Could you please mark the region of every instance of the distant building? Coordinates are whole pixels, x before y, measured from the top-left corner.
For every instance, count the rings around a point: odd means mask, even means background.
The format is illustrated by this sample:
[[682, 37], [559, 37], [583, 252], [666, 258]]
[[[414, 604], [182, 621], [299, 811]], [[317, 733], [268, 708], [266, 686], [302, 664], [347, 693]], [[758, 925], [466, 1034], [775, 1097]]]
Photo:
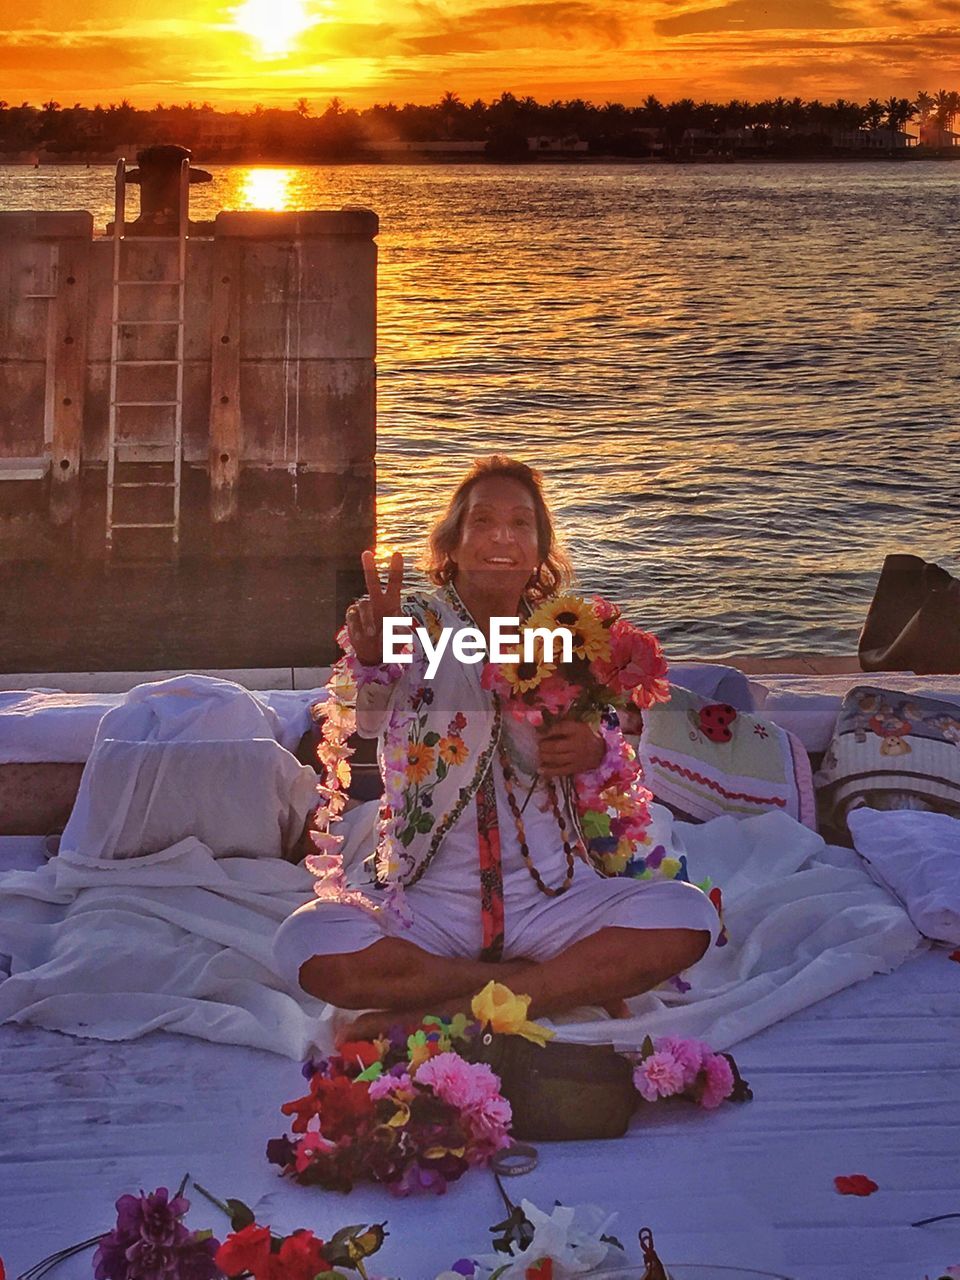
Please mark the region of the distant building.
[[380, 153], [445, 154], [456, 154], [483, 153], [486, 145], [485, 141], [439, 140], [433, 141], [411, 140], [393, 138], [381, 139], [366, 141], [362, 144], [363, 149]]
[[690, 127], [684, 131], [682, 145], [690, 150], [693, 154], [708, 155], [727, 155], [756, 145], [756, 139], [752, 129], [745, 127], [733, 127], [722, 129], [715, 129], [699, 127]]
[[580, 139], [577, 135], [556, 136], [546, 135], [527, 136], [528, 149], [532, 153], [568, 153], [587, 152], [589, 148], [589, 142]]
[[960, 134], [952, 131], [932, 118], [922, 122], [920, 126], [920, 145], [937, 149], [951, 148], [960, 145]]
[[892, 131], [888, 128], [862, 128], [853, 130], [833, 130], [830, 135], [835, 147], [860, 151], [891, 151], [904, 150], [917, 144], [917, 135], [903, 130]]

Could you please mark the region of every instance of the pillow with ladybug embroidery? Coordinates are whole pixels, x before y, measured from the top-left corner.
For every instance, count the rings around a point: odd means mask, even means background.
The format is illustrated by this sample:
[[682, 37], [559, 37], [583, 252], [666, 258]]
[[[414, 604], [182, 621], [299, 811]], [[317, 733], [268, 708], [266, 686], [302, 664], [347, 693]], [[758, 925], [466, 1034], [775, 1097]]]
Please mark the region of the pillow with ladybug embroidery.
[[722, 814], [745, 817], [777, 809], [815, 828], [815, 805], [809, 757], [797, 738], [767, 719], [673, 684], [670, 702], [645, 710], [639, 752], [646, 783], [656, 799], [686, 820], [703, 821]]

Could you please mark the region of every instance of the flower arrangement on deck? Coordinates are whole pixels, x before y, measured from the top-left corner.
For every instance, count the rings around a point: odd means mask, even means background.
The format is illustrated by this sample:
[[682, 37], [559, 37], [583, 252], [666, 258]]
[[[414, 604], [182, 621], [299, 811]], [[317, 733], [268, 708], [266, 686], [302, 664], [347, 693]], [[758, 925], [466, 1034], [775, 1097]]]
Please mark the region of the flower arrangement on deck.
[[348, 1191], [360, 1180], [378, 1181], [399, 1197], [423, 1190], [441, 1194], [470, 1168], [485, 1165], [496, 1151], [510, 1144], [511, 1106], [500, 1092], [500, 1082], [487, 1064], [467, 1062], [455, 1049], [477, 1028], [463, 1014], [449, 1021], [428, 1017], [413, 1033], [396, 1027], [383, 1039], [343, 1043], [338, 1053], [304, 1064], [303, 1075], [310, 1081], [307, 1094], [280, 1107], [283, 1114], [292, 1117], [293, 1138], [285, 1135], [268, 1143], [267, 1157], [288, 1176], [303, 1184]]

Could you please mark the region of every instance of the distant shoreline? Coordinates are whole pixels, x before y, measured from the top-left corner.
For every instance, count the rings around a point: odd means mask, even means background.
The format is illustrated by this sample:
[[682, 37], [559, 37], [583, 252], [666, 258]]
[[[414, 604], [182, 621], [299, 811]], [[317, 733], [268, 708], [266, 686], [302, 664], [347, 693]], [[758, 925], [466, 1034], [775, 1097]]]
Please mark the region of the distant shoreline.
[[[310, 156], [218, 155], [195, 151], [192, 158], [196, 165], [309, 167], [356, 166], [451, 166], [478, 165], [502, 167], [619, 165], [624, 167], [653, 166], [721, 166], [809, 164], [908, 164], [928, 161], [945, 162], [960, 160], [960, 146], [949, 150], [851, 153], [843, 154], [700, 156], [667, 157], [659, 156], [642, 157], [567, 153], [537, 153], [510, 159], [490, 157], [480, 152], [442, 154], [405, 152], [388, 155], [377, 153], [342, 156]], [[89, 156], [70, 153], [60, 156], [25, 154], [0, 155], [0, 165], [33, 169], [113, 166], [122, 155], [131, 162], [139, 148], [131, 146], [130, 151]]]

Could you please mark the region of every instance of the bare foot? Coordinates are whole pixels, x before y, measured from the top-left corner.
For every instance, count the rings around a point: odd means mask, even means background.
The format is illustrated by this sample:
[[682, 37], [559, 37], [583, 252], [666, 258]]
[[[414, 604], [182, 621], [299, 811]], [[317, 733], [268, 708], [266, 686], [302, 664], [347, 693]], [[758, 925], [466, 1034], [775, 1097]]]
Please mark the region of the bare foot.
[[612, 1019], [627, 1019], [633, 1016], [625, 999], [606, 1001], [602, 1006]]
[[[336, 1042], [338, 1046], [346, 1041], [374, 1039], [386, 1033], [391, 1027], [402, 1026], [412, 1032], [419, 1028], [424, 1017], [431, 1016], [451, 1018], [458, 1013], [469, 1014], [472, 996], [463, 996], [451, 1000], [435, 1002], [432, 1006], [418, 1009], [392, 1010], [375, 1010], [362, 1014], [343, 1026], [336, 1036]], [[498, 967], [503, 973], [497, 980], [509, 986], [513, 976], [530, 967], [532, 962], [525, 959], [502, 961]], [[519, 985], [514, 994], [524, 994]]]

